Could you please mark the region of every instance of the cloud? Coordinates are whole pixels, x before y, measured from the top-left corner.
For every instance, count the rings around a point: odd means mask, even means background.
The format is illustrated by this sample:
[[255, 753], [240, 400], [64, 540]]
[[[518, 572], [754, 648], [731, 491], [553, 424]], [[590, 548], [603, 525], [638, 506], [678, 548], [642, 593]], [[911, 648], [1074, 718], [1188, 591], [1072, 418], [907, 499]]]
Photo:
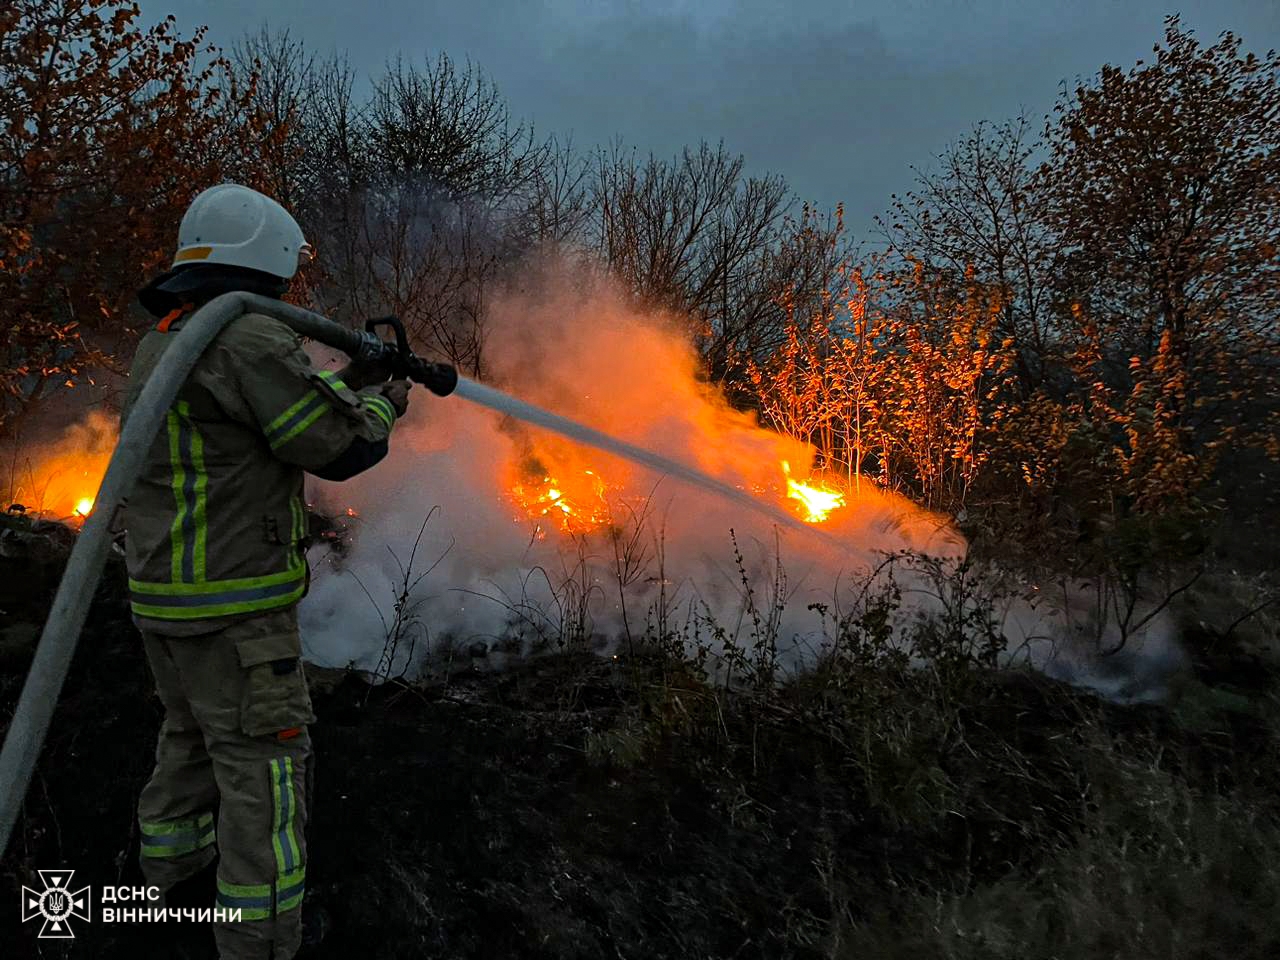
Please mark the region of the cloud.
[[[377, 14], [355, 16], [346, 0], [285, 0], [268, 7], [245, 0], [142, 0], [149, 15], [174, 12], [185, 27], [208, 21], [213, 41], [226, 45], [268, 16], [275, 26], [288, 27], [319, 50], [346, 49], [358, 70], [374, 71], [401, 52], [408, 58], [443, 50], [460, 59], [470, 56], [496, 80], [519, 115], [532, 118], [543, 132], [574, 132], [576, 144], [585, 148], [619, 136], [642, 149], [667, 154], [705, 137], [746, 155], [751, 171], [783, 173], [800, 195], [826, 205], [845, 200], [853, 227], [861, 231], [888, 203], [889, 193], [910, 188], [910, 165], [921, 166], [979, 119], [1005, 119], [1024, 108], [1036, 116], [1050, 108], [1060, 80], [1092, 75], [1105, 61], [1129, 65], [1160, 38], [1166, 0], [1079, 0], [1068, 7], [1003, 0], [901, 0], [891, 3], [812, 0], [782, 4], [773, 0], [668, 0], [601, 3], [584, 0], [475, 0], [467, 5], [439, 0], [389, 0], [376, 6]], [[1250, 0], [1197, 0], [1180, 4], [1184, 21], [1208, 40], [1230, 27], [1257, 51], [1280, 45], [1280, 5]]]

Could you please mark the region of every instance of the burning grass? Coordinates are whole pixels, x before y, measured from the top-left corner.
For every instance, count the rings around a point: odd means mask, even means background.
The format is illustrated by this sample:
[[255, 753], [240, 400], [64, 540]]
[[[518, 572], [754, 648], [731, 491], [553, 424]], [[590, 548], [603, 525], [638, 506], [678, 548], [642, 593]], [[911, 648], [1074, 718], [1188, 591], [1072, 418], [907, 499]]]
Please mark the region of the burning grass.
[[[511, 394], [699, 470], [776, 511], [769, 516], [619, 458], [471, 405], [423, 398], [399, 430], [388, 462], [352, 484], [318, 488], [319, 501], [357, 509], [363, 519], [359, 536], [343, 558], [313, 557], [320, 568], [303, 613], [312, 656], [323, 663], [376, 669], [385, 624], [403, 602], [413, 603], [429, 633], [418, 651], [448, 657], [454, 649], [498, 652], [579, 649], [609, 653], [671, 642], [727, 666], [739, 655], [770, 664], [770, 680], [812, 668], [839, 642], [838, 619], [861, 604], [868, 575], [898, 557], [898, 580], [904, 602], [887, 627], [910, 657], [914, 617], [943, 614], [974, 643], [994, 643], [1000, 663], [1028, 661], [1122, 698], [1163, 695], [1164, 683], [1181, 665], [1167, 616], [1139, 614], [1144, 629], [1116, 639], [1106, 614], [1096, 624], [1073, 584], [1041, 592], [1012, 573], [965, 564], [966, 544], [948, 520], [883, 487], [868, 475], [842, 483], [815, 466], [814, 448], [765, 428], [700, 378], [694, 352], [666, 319], [638, 312], [603, 287], [569, 292], [552, 287], [496, 306], [490, 377]], [[418, 591], [405, 591], [399, 561], [415, 551], [436, 569]], [[994, 583], [1003, 605], [981, 621], [971, 618], [983, 605], [967, 590], [979, 573]], [[420, 544], [407, 536], [437, 506], [438, 512]], [[369, 609], [349, 602], [359, 583], [377, 600]], [[1097, 651], [1123, 648], [1127, 653], [1099, 669]], [[950, 573], [966, 581], [959, 601]], [[804, 523], [775, 524], [778, 511]], [[726, 672], [744, 676], [742, 661]]]
[[545, 537], [547, 527], [557, 528], [568, 535], [584, 534], [606, 527], [611, 521], [608, 484], [593, 470], [587, 469], [558, 476], [546, 475], [539, 462], [535, 461], [524, 465], [510, 485], [509, 496], [518, 509], [513, 521], [522, 525], [533, 520], [537, 537]]
[[373, 668], [381, 654], [360, 639], [380, 637], [379, 623], [392, 620], [390, 608], [363, 609], [348, 602], [362, 583], [381, 606], [401, 594], [396, 562], [418, 547], [409, 535], [438, 506], [418, 555], [442, 563], [415, 597], [439, 647], [579, 645], [634, 643], [647, 620], [680, 621], [691, 638], [707, 623], [735, 624], [744, 637], [752, 603], [743, 581], [764, 583], [782, 566], [787, 574], [776, 628], [793, 666], [820, 642], [821, 624], [807, 606], [831, 602], [840, 582], [878, 563], [882, 551], [929, 549], [954, 557], [964, 554], [964, 542], [945, 519], [867, 481], [855, 492], [814, 473], [814, 448], [764, 427], [700, 377], [698, 357], [671, 319], [637, 311], [605, 283], [583, 291], [543, 278], [547, 286], [493, 307], [495, 333], [486, 362], [495, 387], [626, 443], [660, 454], [758, 502], [758, 511], [698, 486], [457, 399], [418, 398], [397, 431], [389, 458], [374, 471], [340, 487], [316, 484], [317, 501], [331, 514], [352, 507], [364, 518], [358, 539], [343, 558], [313, 557], [319, 570], [303, 612], [313, 655], [323, 662]]
[[96, 409], [81, 421], [71, 426], [54, 443], [15, 450], [0, 477], [0, 490], [4, 491], [5, 506], [18, 505], [29, 514], [78, 526], [90, 512], [117, 438], [116, 420], [112, 415]]

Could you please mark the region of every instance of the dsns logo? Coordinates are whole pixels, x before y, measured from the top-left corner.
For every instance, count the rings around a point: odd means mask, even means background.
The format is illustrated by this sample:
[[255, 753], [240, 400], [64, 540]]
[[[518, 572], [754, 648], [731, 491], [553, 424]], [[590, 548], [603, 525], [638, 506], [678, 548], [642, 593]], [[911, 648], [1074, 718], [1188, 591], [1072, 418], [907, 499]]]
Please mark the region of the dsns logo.
[[38, 891], [24, 886], [22, 892], [22, 917], [23, 923], [40, 916], [45, 920], [38, 938], [75, 938], [68, 921], [73, 917], [88, 922], [90, 918], [90, 887], [85, 887], [73, 892], [69, 889], [74, 870], [37, 870], [45, 889]]

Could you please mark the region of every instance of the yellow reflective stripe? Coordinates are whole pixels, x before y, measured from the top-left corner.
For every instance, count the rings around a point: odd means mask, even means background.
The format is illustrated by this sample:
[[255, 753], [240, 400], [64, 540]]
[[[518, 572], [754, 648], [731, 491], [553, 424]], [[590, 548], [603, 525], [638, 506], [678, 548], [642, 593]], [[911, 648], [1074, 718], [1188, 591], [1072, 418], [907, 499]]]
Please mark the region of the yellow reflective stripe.
[[270, 900], [271, 892], [271, 883], [230, 883], [219, 878], [218, 885], [219, 892], [235, 897], [263, 897]]
[[187, 833], [195, 835], [213, 826], [213, 815], [207, 812], [197, 816], [157, 822], [139, 820], [140, 832], [146, 837], [155, 837]]
[[277, 768], [277, 761], [273, 759], [269, 763], [269, 774], [272, 788], [273, 808], [272, 843], [276, 861], [278, 874], [282, 874], [286, 871], [284, 852], [280, 836], [281, 800], [280, 777]]
[[198, 851], [212, 845], [215, 841], [215, 834], [211, 831], [197, 840], [187, 840], [177, 845], [149, 844], [143, 843], [140, 847], [141, 856], [151, 859], [162, 859], [182, 857]]
[[175, 607], [154, 605], [134, 600], [131, 604], [132, 611], [137, 616], [159, 620], [194, 620], [265, 611], [290, 605], [300, 599], [305, 591], [305, 581], [300, 581], [294, 588], [277, 596], [260, 598], [255, 600]]
[[276, 860], [278, 875], [282, 874], [293, 867], [285, 865], [285, 848], [281, 838], [282, 799], [281, 794], [281, 770], [277, 760], [272, 759], [269, 763], [269, 775], [271, 779], [273, 806], [272, 844]]
[[314, 390], [310, 390], [289, 408], [282, 413], [265, 428], [265, 433], [270, 434], [277, 430], [296, 414], [313, 399], [319, 394]]
[[203, 440], [190, 416], [190, 408], [188, 402], [180, 401], [167, 414], [169, 448], [175, 511], [170, 530], [171, 550], [171, 577], [174, 581], [190, 583], [202, 581], [206, 574], [207, 520], [207, 489], [208, 479], [203, 458]]
[[294, 496], [289, 499], [292, 521], [291, 542], [288, 548], [289, 553], [288, 562], [290, 569], [297, 569], [303, 565], [304, 561], [300, 547], [300, 542], [305, 538], [305, 508], [300, 497]]
[[172, 409], [167, 412], [170, 463], [172, 478], [172, 486], [175, 502], [175, 512], [170, 531], [171, 547], [171, 579], [176, 582], [182, 581], [183, 550], [184, 546], [183, 528], [186, 506], [184, 494], [185, 476], [180, 453], [180, 424], [177, 413]]
[[241, 920], [260, 920], [269, 919], [272, 915], [272, 888], [268, 885], [249, 885], [231, 884], [218, 878], [217, 885], [216, 905], [228, 909], [240, 909]]
[[256, 885], [234, 884], [218, 879], [217, 884], [217, 905], [228, 908], [240, 908], [242, 920], [268, 919], [272, 914], [273, 893], [276, 915], [297, 908], [302, 902], [305, 889], [305, 866], [280, 875], [274, 885]]
[[157, 859], [181, 857], [212, 845], [215, 841], [215, 830], [212, 814], [205, 813], [197, 817], [165, 822], [155, 822], [139, 821], [141, 840], [141, 852], [144, 857]]
[[203, 456], [203, 439], [188, 415], [186, 424], [190, 432], [190, 438], [192, 465], [195, 471], [193, 520], [195, 525], [193, 551], [193, 563], [194, 579], [197, 583], [204, 582], [206, 575], [207, 523], [207, 491], [208, 479]]
[[[264, 432], [268, 434], [278, 430], [312, 400], [318, 396], [318, 392], [312, 389], [267, 425]], [[317, 375], [335, 390], [344, 389], [346, 385], [333, 371], [320, 371]]]
[[393, 427], [396, 417], [394, 406], [384, 397], [375, 395], [366, 397], [365, 401], [367, 405], [384, 422], [389, 432]]
[[287, 443], [307, 429], [313, 424], [331, 408], [326, 401], [321, 400], [317, 408], [298, 421], [286, 432], [274, 439], [269, 440], [270, 449], [275, 450]]
[[297, 570], [287, 570], [258, 577], [208, 581], [201, 583], [184, 583], [150, 582], [129, 579], [129, 587], [132, 592], [173, 596], [206, 596], [235, 591], [246, 590], [289, 582], [299, 577]]
[[256, 897], [269, 899], [272, 891], [270, 885], [252, 885], [234, 884], [218, 879], [217, 884], [218, 890], [230, 896], [247, 898]]
[[277, 913], [284, 913], [301, 905], [305, 891], [305, 865], [296, 870], [280, 876], [276, 884], [276, 905]]
[[293, 604], [304, 593], [306, 584], [305, 563], [282, 572], [262, 577], [237, 580], [210, 581], [200, 584], [147, 583], [134, 580], [129, 581], [132, 611], [138, 616], [164, 620], [190, 620], [269, 610]]
[[[331, 409], [331, 400], [325, 397], [320, 391], [312, 389], [277, 417], [265, 428], [264, 433], [271, 449], [275, 450], [292, 440], [316, 422], [327, 410]], [[335, 391], [346, 389], [345, 383], [333, 371], [320, 371], [316, 375], [329, 388]]]
[[295, 834], [296, 800], [293, 783], [293, 759], [286, 756], [281, 758], [270, 760], [269, 765], [273, 791], [274, 817], [272, 842], [277, 864], [279, 878], [294, 872], [301, 867], [301, 851]]

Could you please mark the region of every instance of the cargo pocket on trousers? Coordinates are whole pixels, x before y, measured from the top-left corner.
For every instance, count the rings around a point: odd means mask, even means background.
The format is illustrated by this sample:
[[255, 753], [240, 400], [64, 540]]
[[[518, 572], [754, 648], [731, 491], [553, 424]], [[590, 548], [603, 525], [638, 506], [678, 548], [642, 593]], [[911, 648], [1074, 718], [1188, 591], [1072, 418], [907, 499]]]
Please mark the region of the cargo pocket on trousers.
[[241, 708], [241, 728], [246, 735], [253, 737], [293, 730], [303, 727], [315, 720], [301, 661], [300, 641], [296, 634], [278, 634], [237, 640], [236, 646], [240, 663], [245, 672], [245, 687]]

